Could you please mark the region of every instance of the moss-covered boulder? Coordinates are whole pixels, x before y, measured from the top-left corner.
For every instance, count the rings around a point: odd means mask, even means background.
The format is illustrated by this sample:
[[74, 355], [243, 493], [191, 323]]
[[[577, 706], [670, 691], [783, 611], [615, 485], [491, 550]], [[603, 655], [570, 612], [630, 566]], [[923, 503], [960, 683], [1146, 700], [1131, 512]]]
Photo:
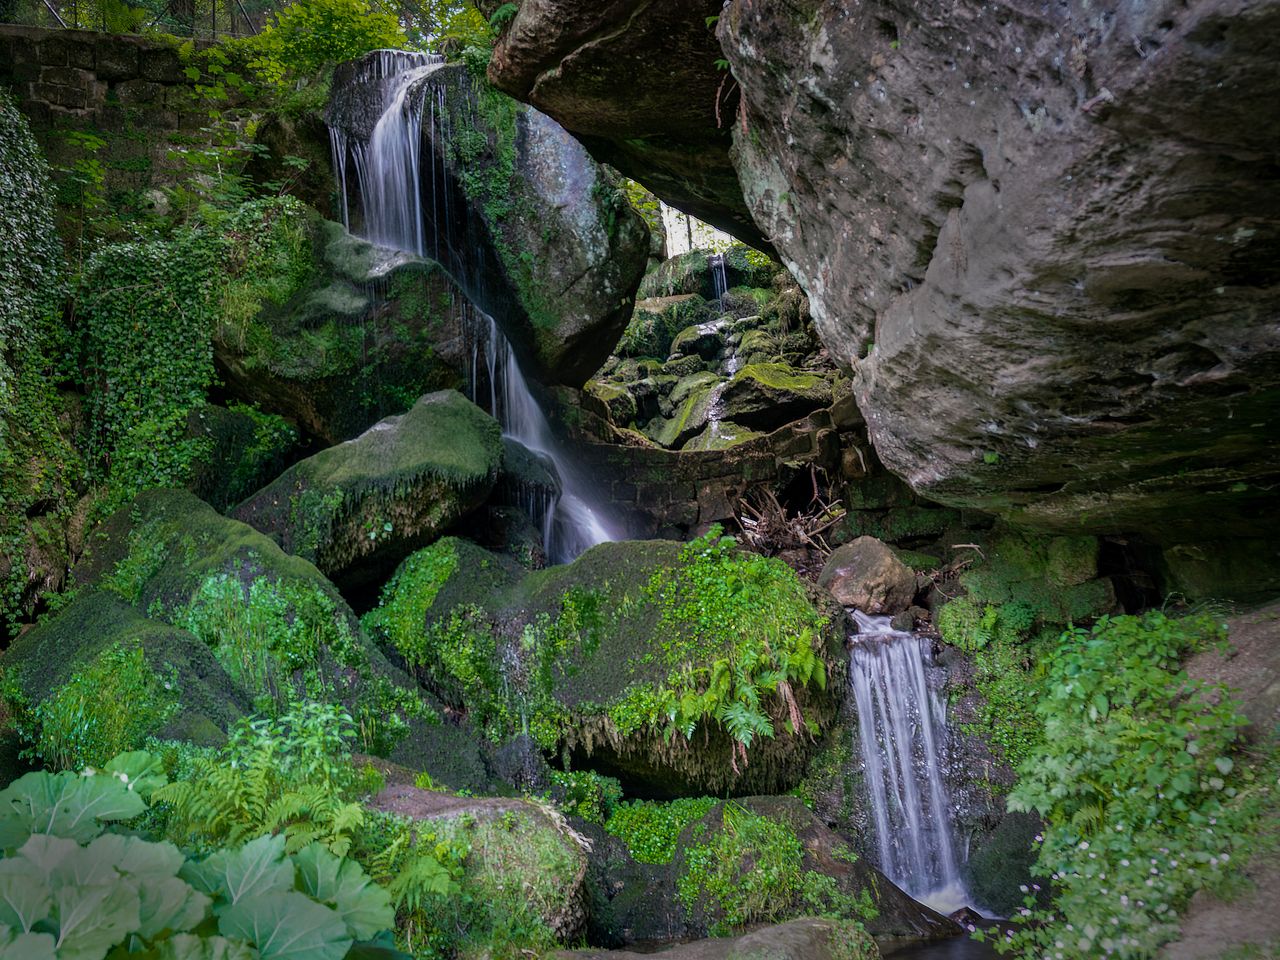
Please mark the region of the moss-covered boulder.
[[[645, 222], [630, 205], [615, 175], [595, 162], [579, 142], [551, 118], [500, 93], [460, 63], [426, 73], [406, 94], [409, 101], [429, 111], [438, 126], [422, 123], [421, 170], [423, 182], [432, 185], [423, 192], [424, 247], [438, 257], [475, 304], [498, 321], [530, 374], [541, 381], [581, 386], [606, 358], [630, 318], [633, 298], [648, 260], [649, 234]], [[326, 119], [348, 145], [367, 142], [386, 100], [385, 73], [376, 68], [381, 54], [376, 52], [337, 68]]]
[[677, 893], [688, 914], [691, 932], [702, 935], [734, 933], [755, 924], [777, 922], [821, 914], [865, 922], [868, 930], [878, 937], [934, 938], [959, 932], [956, 924], [915, 901], [859, 856], [847, 842], [821, 822], [797, 797], [766, 796], [719, 803], [681, 833], [674, 859]]
[[714, 535], [686, 545], [665, 541], [607, 543], [593, 548], [571, 564], [525, 574], [516, 565], [456, 539], [446, 539], [407, 559], [366, 621], [374, 635], [400, 655], [429, 690], [460, 710], [498, 742], [525, 731], [545, 750], [572, 753], [576, 766], [591, 765], [650, 795], [788, 789], [800, 780], [816, 734], [832, 721], [844, 694], [843, 614], [836, 606], [816, 607], [810, 591], [782, 562], [740, 552]]
[[306, 433], [328, 444], [352, 438], [383, 417], [402, 412], [425, 392], [461, 386], [470, 358], [465, 349], [465, 330], [470, 305], [439, 264], [374, 245], [351, 235], [341, 226], [307, 210], [293, 227], [292, 262], [277, 269], [297, 276], [296, 290], [281, 302], [253, 303], [245, 316], [233, 308], [218, 326], [214, 338], [215, 362], [232, 395], [284, 416]]
[[[708, 300], [714, 299], [716, 291], [711, 262], [712, 250], [696, 249], [667, 260], [646, 275], [640, 286], [638, 297], [645, 298], [697, 294]], [[744, 287], [755, 288], [766, 288], [770, 286], [774, 276], [781, 268], [767, 256], [742, 244], [733, 246], [723, 254], [724, 270], [728, 288]]]
[[936, 622], [945, 640], [972, 651], [995, 639], [1013, 640], [1026, 638], [1043, 629], [1056, 630], [1069, 623], [1080, 623], [1117, 610], [1115, 588], [1110, 578], [1098, 575], [1098, 540], [1093, 537], [1056, 537], [1001, 527], [958, 579], [964, 595], [954, 596], [936, 612]]
[[762, 432], [751, 430], [729, 421], [716, 420], [708, 423], [702, 432], [687, 441], [680, 449], [687, 451], [702, 451], [725, 450], [764, 436]]
[[833, 395], [830, 381], [820, 374], [797, 371], [784, 363], [748, 364], [736, 372], [722, 393], [721, 400], [724, 418], [754, 429], [770, 430], [832, 403]]
[[78, 587], [108, 591], [154, 620], [187, 630], [205, 644], [226, 673], [257, 708], [272, 711], [303, 694], [347, 705], [357, 720], [365, 752], [385, 754], [409, 732], [412, 725], [431, 716], [413, 684], [370, 643], [354, 614], [335, 588], [309, 561], [284, 553], [274, 541], [242, 523], [225, 517], [184, 490], [145, 491], [106, 521], [91, 537], [86, 554], [72, 571]]
[[229, 725], [252, 707], [250, 696], [226, 672], [209, 646], [187, 630], [145, 616], [110, 591], [84, 590], [66, 608], [17, 639], [0, 659], [10, 709], [19, 719], [19, 728], [38, 757], [49, 766], [71, 769], [104, 764], [119, 752], [141, 748], [148, 735], [214, 745], [222, 739]]
[[191, 436], [207, 443], [207, 456], [195, 461], [190, 489], [199, 497], [220, 511], [224, 511], [271, 480], [301, 455], [298, 432], [279, 415], [265, 413], [246, 405], [235, 405], [230, 408], [207, 404], [191, 410], [188, 416], [188, 429]]
[[645, 435], [662, 446], [670, 448], [679, 448], [706, 428], [716, 406], [722, 382], [717, 375], [708, 371], [702, 371], [683, 378], [674, 385], [666, 399], [666, 408], [671, 415], [651, 420], [644, 428]]
[[542, 935], [561, 944], [579, 940], [587, 924], [586, 849], [561, 818], [551, 816], [547, 808], [524, 800], [471, 797], [395, 784], [381, 791], [370, 804], [372, 809], [420, 824], [428, 824], [437, 841], [468, 851], [460, 880], [463, 895], [443, 909], [467, 911], [468, 938], [476, 949], [492, 949], [495, 941], [522, 935], [536, 942]]
[[498, 423], [455, 391], [443, 391], [423, 396], [407, 413], [382, 420], [356, 439], [334, 446], [294, 465], [271, 484], [249, 497], [236, 508], [233, 516], [277, 538], [284, 550], [309, 560], [338, 583], [360, 585], [377, 580], [411, 552], [435, 539], [449, 526], [483, 503], [495, 485], [503, 453]]
[[712, 319], [714, 308], [699, 294], [683, 294], [666, 297], [651, 297], [638, 300], [630, 320], [615, 349], [616, 356], [635, 358], [665, 358], [671, 353], [671, 343], [675, 334], [691, 325]]

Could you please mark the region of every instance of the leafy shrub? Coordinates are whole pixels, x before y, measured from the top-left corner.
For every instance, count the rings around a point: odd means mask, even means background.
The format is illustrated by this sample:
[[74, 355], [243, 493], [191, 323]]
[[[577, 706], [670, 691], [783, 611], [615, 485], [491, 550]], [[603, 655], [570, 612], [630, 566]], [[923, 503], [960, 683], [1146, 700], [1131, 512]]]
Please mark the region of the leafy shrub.
[[1021, 914], [1031, 922], [997, 943], [1002, 950], [1067, 958], [1151, 956], [1159, 945], [1176, 935], [1179, 912], [1195, 890], [1226, 875], [1243, 827], [1260, 792], [1231, 754], [1243, 717], [1222, 688], [1193, 681], [1178, 666], [1184, 656], [1223, 636], [1222, 625], [1205, 616], [1172, 619], [1155, 611], [1142, 616], [1103, 617], [1091, 630], [1069, 629], [1049, 658], [1046, 693], [1035, 709], [1045, 725], [1045, 739], [1019, 770], [1021, 780], [1008, 800], [1011, 810], [1038, 812], [1047, 822], [1034, 871], [1052, 884], [1052, 906], [1041, 910], [1030, 895]]
[[682, 798], [667, 802], [645, 801], [629, 801], [620, 803], [605, 824], [605, 831], [625, 841], [633, 858], [640, 862], [659, 864], [669, 863], [674, 856], [679, 836], [686, 826], [703, 818], [719, 802], [713, 797]]
[[265, 82], [281, 85], [314, 74], [326, 65], [341, 63], [378, 49], [401, 49], [407, 46], [407, 40], [394, 15], [372, 8], [365, 0], [297, 0], [276, 13], [258, 36], [246, 42], [255, 57], [249, 64]]
[[339, 960], [353, 954], [354, 943], [384, 936], [395, 919], [388, 894], [372, 883], [359, 865], [313, 844], [286, 857], [284, 837], [263, 837], [237, 848], [218, 850], [202, 861], [188, 860], [175, 846], [134, 835], [105, 832], [105, 824], [131, 820], [147, 812], [145, 797], [164, 782], [154, 758], [144, 752], [118, 756], [102, 774], [27, 773], [0, 794], [0, 945], [8, 955], [100, 960], [110, 951], [177, 957], [283, 957], [304, 955], [315, 960]]
[[720, 825], [710, 840], [690, 846], [684, 853], [684, 868], [677, 880], [677, 893], [687, 912], [703, 911], [711, 921], [710, 931], [713, 936], [726, 936], [750, 924], [779, 922], [798, 915], [853, 919], [866, 916], [871, 912], [870, 899], [841, 893], [832, 877], [804, 868], [804, 847], [791, 826], [766, 816], [759, 816], [732, 802], [723, 805]]
[[621, 784], [616, 779], [598, 774], [592, 771], [551, 771], [550, 778], [557, 804], [564, 813], [603, 825], [613, 815], [622, 796]]
[[23, 754], [57, 770], [79, 770], [87, 766], [101, 766], [119, 753], [140, 747], [147, 735], [159, 727], [177, 712], [179, 696], [177, 677], [157, 675], [148, 662], [140, 645], [113, 644], [32, 710], [20, 733], [31, 745]]

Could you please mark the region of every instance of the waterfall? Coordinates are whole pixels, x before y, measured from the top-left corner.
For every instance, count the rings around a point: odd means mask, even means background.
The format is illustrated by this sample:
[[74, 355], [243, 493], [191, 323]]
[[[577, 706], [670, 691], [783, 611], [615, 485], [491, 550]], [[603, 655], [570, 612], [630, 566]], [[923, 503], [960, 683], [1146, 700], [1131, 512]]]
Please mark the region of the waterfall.
[[858, 631], [852, 646], [850, 675], [858, 716], [858, 742], [882, 872], [912, 896], [945, 914], [969, 904], [957, 866], [951, 807], [943, 777], [943, 749], [946, 739], [945, 701], [938, 690], [930, 687], [928, 673], [934, 666], [931, 641], [914, 634], [891, 630], [888, 617], [873, 617], [854, 610]]
[[[465, 288], [461, 272], [477, 269], [479, 258], [455, 247], [457, 210], [452, 209], [443, 166], [447, 151], [426, 150], [431, 168], [423, 171], [423, 138], [429, 143], [450, 137], [443, 88], [424, 81], [445, 63], [441, 56], [400, 51], [377, 51], [365, 64], [356, 82], [382, 85], [381, 113], [367, 140], [355, 139], [331, 123], [330, 134], [344, 225], [350, 229], [352, 199], [348, 193], [348, 169], [353, 173], [363, 216], [362, 236], [372, 242], [437, 261]], [[522, 372], [510, 342], [492, 318], [476, 308], [465, 313], [473, 348], [471, 399], [481, 406], [481, 361], [487, 378], [489, 411], [502, 426], [504, 434], [551, 461], [562, 485], [561, 495], [531, 519], [542, 527], [545, 550], [553, 563], [569, 562], [594, 544], [619, 539], [618, 524], [592, 496], [592, 487], [554, 434]]]
[[714, 286], [714, 298], [723, 308], [723, 299], [728, 290], [724, 253], [714, 253], [709, 258], [709, 264], [712, 274]]

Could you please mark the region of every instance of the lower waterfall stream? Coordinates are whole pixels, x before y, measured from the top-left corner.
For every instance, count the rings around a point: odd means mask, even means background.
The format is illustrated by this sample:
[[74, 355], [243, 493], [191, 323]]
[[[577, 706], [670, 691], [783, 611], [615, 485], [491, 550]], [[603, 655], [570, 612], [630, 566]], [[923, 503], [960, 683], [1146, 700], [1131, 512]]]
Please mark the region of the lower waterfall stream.
[[959, 873], [951, 807], [943, 775], [943, 754], [946, 738], [945, 702], [940, 692], [930, 685], [928, 673], [934, 666], [930, 640], [911, 633], [893, 630], [888, 617], [870, 616], [854, 610], [858, 632], [853, 638], [850, 662], [850, 679], [858, 714], [858, 743], [881, 871], [913, 897], [944, 914], [970, 904]]

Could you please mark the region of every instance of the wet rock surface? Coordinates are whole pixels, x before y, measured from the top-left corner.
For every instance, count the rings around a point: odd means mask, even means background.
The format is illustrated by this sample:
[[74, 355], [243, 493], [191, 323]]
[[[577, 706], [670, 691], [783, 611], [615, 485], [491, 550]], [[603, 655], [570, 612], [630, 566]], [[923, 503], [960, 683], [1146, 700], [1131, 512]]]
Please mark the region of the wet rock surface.
[[736, 0], [720, 19], [719, 34], [744, 96], [745, 116], [735, 130], [735, 160], [752, 212], [808, 293], [819, 332], [837, 360], [856, 369], [858, 398], [885, 466], [934, 499], [1006, 513], [1038, 526], [1065, 529], [1137, 528], [1167, 543], [1223, 527], [1245, 536], [1265, 513], [1266, 487], [1280, 468], [1271, 436], [1280, 401], [1276, 387], [1275, 250], [1280, 220], [1268, 150], [1280, 84], [1270, 52], [1280, 34], [1280, 7], [1216, 1], [1103, 10], [1075, 3], [1044, 9], [1021, 3], [930, 5], [908, 11], [890, 2], [848, 6], [810, 0], [796, 9]]
[[872, 537], [864, 536], [836, 549], [830, 556], [819, 577], [819, 585], [828, 589], [839, 604], [873, 615], [894, 614], [906, 611], [911, 605], [916, 593], [916, 576], [886, 544]]
[[496, 482], [503, 454], [498, 423], [455, 391], [442, 391], [422, 397], [409, 412], [382, 420], [360, 436], [299, 462], [235, 508], [234, 517], [278, 538], [285, 549], [315, 563], [323, 572], [344, 584], [363, 584], [390, 570], [409, 553], [437, 538], [447, 527], [484, 503]]
[[[531, 374], [544, 381], [580, 385], [607, 355], [630, 316], [633, 297], [649, 257], [649, 228], [619, 192], [616, 178], [593, 160], [582, 146], [552, 118], [473, 81], [465, 66], [451, 64], [428, 73], [415, 82], [408, 95], [428, 106], [421, 130], [423, 251], [437, 257], [474, 303], [497, 320]], [[349, 144], [368, 140], [378, 119], [387, 82], [378, 51], [338, 67], [326, 119]], [[355, 167], [352, 163], [349, 196], [356, 196]], [[357, 207], [351, 213], [354, 226], [363, 215]]]

